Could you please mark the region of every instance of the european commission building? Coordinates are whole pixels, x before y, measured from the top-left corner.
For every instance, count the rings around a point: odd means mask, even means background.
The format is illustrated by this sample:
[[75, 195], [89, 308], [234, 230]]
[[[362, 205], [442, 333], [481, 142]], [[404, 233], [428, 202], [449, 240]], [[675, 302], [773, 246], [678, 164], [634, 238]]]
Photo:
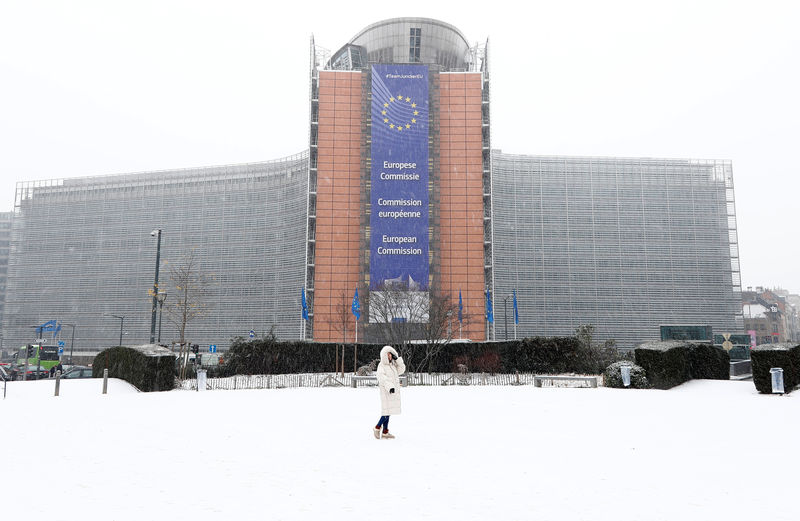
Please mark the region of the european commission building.
[[[614, 339], [621, 348], [657, 338], [662, 324], [705, 324], [719, 332], [742, 333], [743, 325], [732, 168], [729, 161], [517, 155], [503, 154], [491, 141], [490, 65], [486, 45], [471, 46], [457, 28], [443, 22], [421, 18], [397, 18], [372, 24], [331, 55], [311, 43], [309, 143], [297, 156], [259, 163], [18, 183], [11, 227], [3, 323], [3, 348], [8, 350], [36, 339], [37, 326], [54, 319], [63, 326], [55, 340], [79, 351], [149, 342], [153, 321], [153, 285], [158, 254], [160, 300], [158, 335], [165, 345], [179, 338], [175, 303], [182, 294], [177, 271], [188, 266], [198, 280], [197, 316], [188, 322], [184, 337], [204, 350], [212, 344], [224, 350], [235, 337], [274, 333], [278, 338], [335, 341], [378, 340], [369, 306], [390, 286], [426, 298], [434, 291], [462, 303], [461, 337], [473, 340], [569, 335], [580, 325], [593, 324], [598, 340]], [[349, 311], [356, 289], [363, 309], [358, 323]], [[487, 320], [487, 293], [493, 300], [493, 322]], [[302, 298], [306, 298], [308, 321], [302, 315]], [[516, 294], [518, 323], [511, 308]]]

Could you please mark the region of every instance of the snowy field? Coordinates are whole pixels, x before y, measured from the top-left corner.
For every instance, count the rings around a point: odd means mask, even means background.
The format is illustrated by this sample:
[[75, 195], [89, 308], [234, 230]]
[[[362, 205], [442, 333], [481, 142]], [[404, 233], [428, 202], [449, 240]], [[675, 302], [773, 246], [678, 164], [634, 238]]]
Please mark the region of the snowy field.
[[62, 380], [61, 397], [53, 397], [53, 381], [9, 382], [7, 398], [0, 401], [0, 444], [3, 456], [0, 477], [1, 519], [70, 520], [461, 520], [662, 520], [669, 521], [746, 520], [799, 520], [796, 496], [800, 463], [800, 391], [790, 396], [758, 396], [752, 382], [693, 381], [668, 391], [510, 387], [414, 387], [402, 389], [404, 414], [390, 419], [394, 440], [374, 440], [371, 430], [380, 413], [376, 388], [316, 388], [197, 392], [137, 393], [124, 382], [111, 379], [108, 396], [101, 395], [101, 380]]

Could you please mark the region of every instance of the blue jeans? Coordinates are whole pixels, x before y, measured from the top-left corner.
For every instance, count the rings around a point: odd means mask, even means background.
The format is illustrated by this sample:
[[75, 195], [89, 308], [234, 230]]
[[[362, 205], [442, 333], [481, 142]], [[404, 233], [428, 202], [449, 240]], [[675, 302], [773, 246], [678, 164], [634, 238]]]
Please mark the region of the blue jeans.
[[381, 416], [377, 425], [376, 424], [376, 428], [383, 428], [383, 430], [388, 430], [389, 416], [387, 415], [385, 416]]

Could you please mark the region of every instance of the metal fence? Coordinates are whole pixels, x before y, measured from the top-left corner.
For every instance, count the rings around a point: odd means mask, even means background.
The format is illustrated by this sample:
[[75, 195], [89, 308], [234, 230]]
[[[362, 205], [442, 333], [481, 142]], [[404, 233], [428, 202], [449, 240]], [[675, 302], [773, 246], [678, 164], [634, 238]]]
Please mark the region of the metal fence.
[[[305, 374], [259, 375], [239, 375], [221, 378], [206, 378], [206, 390], [274, 389], [308, 387], [353, 387], [353, 374], [342, 375], [329, 373], [307, 373]], [[488, 386], [533, 385], [535, 374], [531, 373], [501, 374], [477, 373], [433, 373], [407, 373], [409, 386], [479, 385]], [[185, 390], [197, 390], [197, 379], [178, 380], [177, 388]], [[547, 382], [543, 387], [573, 387], [584, 386], [579, 382], [567, 381]], [[357, 386], [377, 386], [376, 380], [358, 379]], [[602, 384], [602, 379], [598, 377], [599, 383]]]

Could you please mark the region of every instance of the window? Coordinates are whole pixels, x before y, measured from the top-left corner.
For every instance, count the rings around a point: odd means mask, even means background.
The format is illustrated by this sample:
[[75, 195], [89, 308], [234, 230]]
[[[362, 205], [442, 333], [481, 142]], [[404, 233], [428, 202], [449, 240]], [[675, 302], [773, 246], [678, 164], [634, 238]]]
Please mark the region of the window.
[[410, 43], [409, 62], [420, 62], [421, 33], [421, 28], [410, 28]]

